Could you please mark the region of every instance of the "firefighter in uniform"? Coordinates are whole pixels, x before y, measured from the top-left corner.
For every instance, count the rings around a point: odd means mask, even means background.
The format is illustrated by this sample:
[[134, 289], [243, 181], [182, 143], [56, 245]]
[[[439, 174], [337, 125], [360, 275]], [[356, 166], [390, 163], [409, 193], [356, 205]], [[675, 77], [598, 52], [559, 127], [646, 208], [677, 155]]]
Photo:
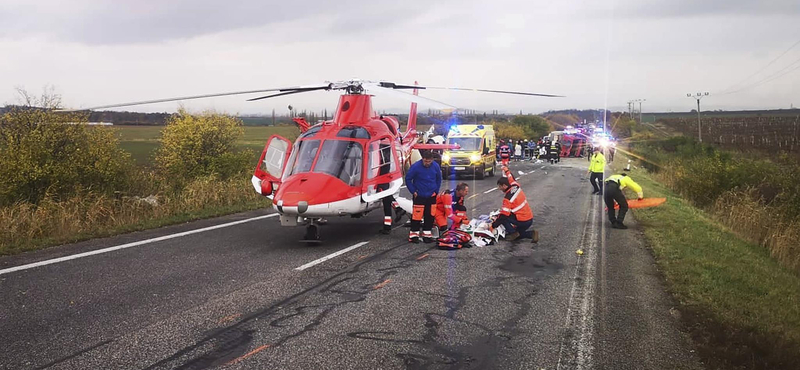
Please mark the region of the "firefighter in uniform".
[[[611, 175], [605, 182], [605, 187], [604, 200], [608, 210], [608, 216], [613, 228], [620, 229], [627, 229], [623, 222], [629, 207], [625, 196], [622, 190], [627, 187], [629, 187], [636, 192], [639, 200], [643, 199], [643, 192], [641, 187], [629, 177], [625, 174]], [[619, 213], [615, 215], [614, 203], [619, 204]]]
[[448, 222], [450, 222], [450, 228], [456, 229], [463, 224], [469, 224], [469, 219], [467, 216], [467, 210], [464, 204], [464, 199], [469, 193], [469, 188], [467, 184], [462, 182], [458, 184], [454, 190], [447, 190], [440, 194], [437, 198], [435, 213], [435, 222], [439, 230], [441, 236], [448, 228]]
[[506, 240], [512, 241], [521, 238], [531, 238], [533, 243], [538, 243], [539, 237], [538, 231], [528, 229], [532, 227], [533, 214], [525, 195], [519, 185], [515, 181], [513, 184], [509, 181], [509, 177], [502, 177], [497, 180], [498, 189], [504, 192], [503, 204], [498, 218], [493, 222], [492, 227], [497, 227], [503, 225], [506, 231]]
[[604, 155], [599, 147], [595, 147], [593, 150], [594, 152], [591, 156], [590, 160], [590, 164], [588, 172], [590, 176], [589, 180], [594, 190], [592, 194], [598, 194], [602, 193], [603, 189], [603, 179], [606, 162]]
[[551, 141], [549, 145], [548, 152], [548, 158], [551, 164], [553, 164], [559, 160], [560, 153], [559, 152], [559, 147], [555, 141]]
[[439, 165], [434, 162], [433, 155], [430, 151], [423, 151], [421, 160], [413, 164], [409, 169], [405, 177], [407, 189], [413, 195], [413, 209], [409, 242], [416, 243], [420, 243], [420, 227], [422, 230], [422, 238], [425, 243], [433, 242], [432, 229], [434, 219], [433, 214], [433, 209], [436, 202], [436, 197], [441, 186], [442, 178], [442, 173]]

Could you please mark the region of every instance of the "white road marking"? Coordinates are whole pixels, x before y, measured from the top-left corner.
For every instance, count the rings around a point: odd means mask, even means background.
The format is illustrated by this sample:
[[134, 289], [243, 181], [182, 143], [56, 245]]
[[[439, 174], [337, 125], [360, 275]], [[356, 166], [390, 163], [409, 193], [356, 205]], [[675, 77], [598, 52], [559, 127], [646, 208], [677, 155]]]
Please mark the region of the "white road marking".
[[149, 239], [91, 251], [38, 262], [9, 268], [0, 270], [0, 275], [38, 267], [62, 262], [85, 257], [143, 245], [165, 240], [176, 238], [193, 234], [222, 228], [236, 225], [252, 221], [278, 216], [277, 212], [270, 214], [218, 225], [192, 230], [163, 236]]
[[482, 193], [487, 194], [498, 189], [499, 188], [492, 188], [488, 190]]
[[573, 285], [571, 290], [565, 322], [564, 331], [572, 333], [569, 338], [564, 338], [560, 346], [558, 361], [556, 369], [562, 369], [562, 361], [565, 361], [564, 366], [572, 366], [576, 369], [592, 369], [593, 346], [594, 310], [595, 262], [598, 246], [597, 229], [601, 226], [596, 213], [599, 206], [597, 198], [592, 198], [585, 228], [579, 248], [584, 249], [584, 256], [579, 256], [573, 276]]
[[400, 189], [405, 188], [407, 187], [404, 185], [400, 187], [402, 188]]
[[368, 244], [368, 240], [364, 242], [361, 242], [354, 245], [331, 254], [303, 265], [299, 267], [295, 268], [295, 270], [301, 271], [331, 259], [367, 244]]

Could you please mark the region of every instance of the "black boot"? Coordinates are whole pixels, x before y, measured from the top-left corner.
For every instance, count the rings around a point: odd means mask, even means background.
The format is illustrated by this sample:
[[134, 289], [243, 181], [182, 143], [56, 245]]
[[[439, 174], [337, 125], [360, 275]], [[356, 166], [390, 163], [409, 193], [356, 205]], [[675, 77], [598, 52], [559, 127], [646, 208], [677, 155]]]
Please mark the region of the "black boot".
[[399, 208], [395, 208], [395, 217], [393, 221], [394, 223], [398, 223], [407, 213], [406, 211], [401, 208], [397, 207]]

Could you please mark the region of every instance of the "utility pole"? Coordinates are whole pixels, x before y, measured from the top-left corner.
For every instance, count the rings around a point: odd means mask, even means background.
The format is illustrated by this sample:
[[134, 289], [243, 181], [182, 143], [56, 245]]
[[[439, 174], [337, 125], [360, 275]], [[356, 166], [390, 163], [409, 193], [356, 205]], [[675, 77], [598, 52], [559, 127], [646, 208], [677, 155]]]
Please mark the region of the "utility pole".
[[634, 102], [632, 100], [627, 102], [628, 106], [628, 112], [630, 117], [633, 118], [633, 106]]
[[708, 92], [698, 92], [694, 94], [688, 93], [685, 95], [690, 98], [696, 99], [697, 105], [698, 132], [698, 136], [699, 142], [703, 143], [702, 142], [702, 132], [701, 128], [700, 109], [700, 101], [703, 97], [708, 96], [710, 96]]
[[646, 101], [646, 99], [637, 99], [633, 101], [640, 103], [639, 104], [639, 122], [641, 125], [642, 121], [642, 102]]

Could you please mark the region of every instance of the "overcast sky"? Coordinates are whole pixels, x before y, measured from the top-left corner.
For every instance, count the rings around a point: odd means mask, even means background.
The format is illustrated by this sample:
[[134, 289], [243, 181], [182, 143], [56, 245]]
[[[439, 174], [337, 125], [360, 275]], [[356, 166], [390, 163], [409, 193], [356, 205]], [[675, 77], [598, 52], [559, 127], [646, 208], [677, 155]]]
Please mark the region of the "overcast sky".
[[[283, 1], [139, 0], [135, 1], [67, 0], [3, 0], [0, 4], [0, 103], [14, 103], [16, 85], [35, 93], [50, 84], [63, 96], [65, 104], [72, 108], [167, 97], [308, 84], [354, 78], [470, 88], [503, 89], [566, 95], [566, 98], [533, 98], [464, 92], [422, 91], [422, 95], [468, 109], [540, 112], [552, 109], [591, 108], [627, 109], [626, 101], [644, 98], [643, 111], [689, 111], [696, 103], [685, 96], [689, 92], [711, 92], [702, 102], [704, 109], [787, 108], [800, 105], [800, 43], [775, 60], [800, 39], [800, 0], [656, 0], [467, 1], [403, 0], [338, 1], [330, 0]], [[247, 103], [244, 97], [217, 98], [182, 103], [192, 110], [211, 108], [232, 113], [285, 113], [288, 103], [303, 109], [335, 108], [337, 92], [316, 92]], [[405, 109], [408, 103], [393, 97], [377, 96], [376, 109]], [[127, 108], [139, 111], [175, 111], [177, 102]]]

